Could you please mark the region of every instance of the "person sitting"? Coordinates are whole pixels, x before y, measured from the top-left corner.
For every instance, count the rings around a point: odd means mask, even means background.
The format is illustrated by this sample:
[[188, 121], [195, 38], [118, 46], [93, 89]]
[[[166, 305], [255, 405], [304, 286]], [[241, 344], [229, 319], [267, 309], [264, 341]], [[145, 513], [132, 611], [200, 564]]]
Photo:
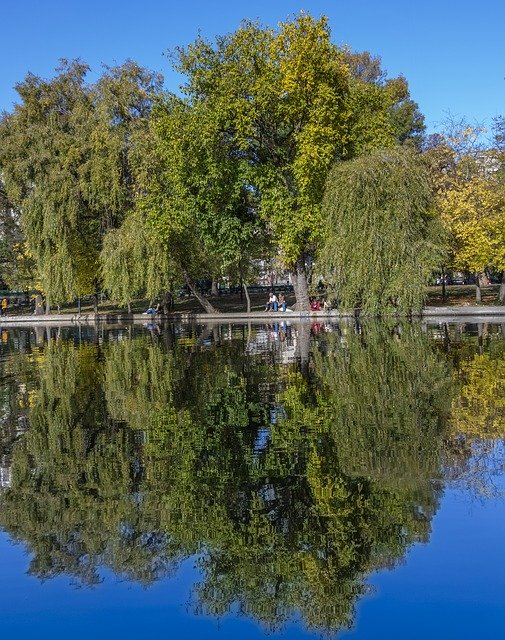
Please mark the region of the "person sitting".
[[278, 306], [280, 311], [285, 312], [287, 307], [287, 306], [284, 294], [282, 293], [280, 293], [278, 299]]
[[323, 301], [323, 309], [326, 311], [330, 311], [332, 310], [332, 306], [331, 302], [327, 299], [325, 298]]
[[265, 311], [277, 311], [278, 307], [278, 302], [277, 297], [272, 291], [269, 295], [268, 303], [267, 301], [265, 308]]
[[310, 309], [313, 311], [319, 311], [321, 308], [320, 302], [315, 298], [311, 298], [310, 301]]
[[150, 306], [144, 313], [143, 311], [143, 315], [156, 315], [158, 312], [157, 308]]

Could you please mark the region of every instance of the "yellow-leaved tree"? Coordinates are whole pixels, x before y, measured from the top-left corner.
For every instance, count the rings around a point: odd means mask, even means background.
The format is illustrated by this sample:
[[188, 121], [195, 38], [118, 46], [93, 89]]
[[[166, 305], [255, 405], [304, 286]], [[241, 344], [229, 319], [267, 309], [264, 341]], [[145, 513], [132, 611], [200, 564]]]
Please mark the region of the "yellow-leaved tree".
[[[477, 277], [476, 301], [481, 302], [481, 285], [485, 269], [489, 267], [499, 270], [505, 270], [505, 186], [493, 174], [482, 171], [467, 180], [461, 178], [455, 181], [449, 189], [439, 195], [439, 208], [442, 220], [452, 237], [453, 243], [453, 263], [456, 268], [473, 272]], [[499, 300], [503, 302], [502, 291]]]
[[499, 125], [490, 148], [484, 141], [486, 130], [481, 127], [469, 125], [465, 120], [457, 121], [450, 119], [445, 124], [446, 133], [433, 135], [425, 147], [425, 155], [431, 167], [432, 181], [441, 220], [451, 239], [450, 254], [450, 266], [455, 269], [472, 272], [476, 277], [476, 301], [481, 303], [481, 285], [486, 282], [485, 271], [492, 269], [503, 272], [502, 283], [499, 294], [499, 302], [505, 302], [505, 158], [500, 149]]

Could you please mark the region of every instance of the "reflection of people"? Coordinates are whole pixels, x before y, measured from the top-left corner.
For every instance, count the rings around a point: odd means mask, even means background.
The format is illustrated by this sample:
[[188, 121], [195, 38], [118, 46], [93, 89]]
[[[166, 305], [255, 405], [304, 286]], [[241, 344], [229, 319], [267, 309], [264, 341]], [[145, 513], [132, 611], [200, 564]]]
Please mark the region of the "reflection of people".
[[279, 309], [284, 312], [286, 311], [286, 304], [285, 297], [283, 293], [280, 293], [279, 296], [278, 301]]
[[268, 303], [267, 301], [265, 308], [265, 311], [277, 311], [278, 306], [278, 302], [277, 297], [272, 291], [269, 295]]

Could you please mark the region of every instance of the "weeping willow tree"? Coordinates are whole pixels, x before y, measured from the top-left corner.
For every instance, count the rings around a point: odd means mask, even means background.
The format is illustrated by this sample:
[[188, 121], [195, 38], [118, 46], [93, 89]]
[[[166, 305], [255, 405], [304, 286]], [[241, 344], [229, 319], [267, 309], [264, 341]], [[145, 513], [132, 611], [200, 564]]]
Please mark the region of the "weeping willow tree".
[[151, 502], [135, 500], [141, 484], [142, 454], [142, 440], [136, 431], [118, 424], [109, 417], [104, 395], [104, 363], [99, 345], [85, 343], [77, 346], [67, 341], [49, 342], [33, 368], [38, 387], [32, 395], [28, 414], [29, 430], [13, 445], [12, 462], [12, 485], [4, 492], [0, 492], [0, 527], [6, 529], [13, 538], [25, 542], [32, 555], [28, 573], [43, 580], [62, 574], [72, 575], [80, 584], [93, 585], [101, 582], [100, 568], [106, 567], [127, 579], [135, 580], [147, 585], [167, 574], [179, 558], [165, 555], [166, 542], [160, 530], [159, 519], [160, 496]]
[[441, 246], [441, 228], [433, 213], [431, 189], [427, 169], [418, 155], [408, 148], [378, 150], [348, 162], [335, 165], [328, 178], [323, 203], [323, 212], [325, 228], [323, 249], [321, 253], [321, 267], [329, 283], [335, 287], [342, 308], [346, 310], [359, 309], [366, 314], [412, 313], [421, 310], [429, 276], [440, 262]]
[[20, 213], [21, 228], [30, 256], [34, 259], [37, 285], [52, 303], [72, 301], [75, 297], [96, 293], [101, 285], [99, 256], [105, 232], [119, 226], [133, 206], [137, 166], [135, 151], [143, 137], [154, 98], [160, 91], [162, 78], [131, 61], [120, 66], [106, 69], [98, 81], [92, 84], [87, 81], [88, 66], [78, 61], [63, 61], [54, 79], [46, 80], [30, 74], [16, 86], [20, 101], [11, 112], [0, 117], [0, 171], [8, 200]]
[[113, 300], [121, 304], [130, 306], [131, 301], [138, 296], [154, 297], [167, 288], [170, 277], [177, 270], [166, 248], [157, 238], [153, 228], [146, 223], [141, 212], [136, 210], [128, 215], [120, 228], [109, 231], [104, 238], [102, 250], [100, 255], [103, 286]]

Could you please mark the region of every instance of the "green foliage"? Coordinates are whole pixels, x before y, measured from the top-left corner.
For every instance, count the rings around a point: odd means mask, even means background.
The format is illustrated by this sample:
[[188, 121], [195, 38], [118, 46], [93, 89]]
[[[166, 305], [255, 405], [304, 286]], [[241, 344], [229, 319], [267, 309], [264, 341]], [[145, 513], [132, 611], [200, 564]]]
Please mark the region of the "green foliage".
[[336, 165], [328, 178], [323, 208], [325, 220], [324, 232], [325, 240], [321, 255], [321, 266], [329, 282], [335, 287], [343, 310], [359, 308], [366, 314], [375, 314], [417, 311], [421, 309], [429, 276], [440, 262], [442, 250], [440, 228], [433, 216], [432, 190], [427, 169], [418, 155], [406, 149], [383, 149], [349, 162]]
[[290, 22], [280, 25], [278, 33], [253, 23], [245, 23], [235, 33], [217, 39], [215, 47], [201, 39], [178, 53], [178, 69], [189, 78], [185, 90], [190, 107], [194, 112], [205, 111], [225, 137], [231, 156], [246, 166], [241, 179], [254, 187], [261, 196], [261, 215], [273, 232], [288, 263], [295, 262], [307, 241], [311, 242], [315, 227], [314, 206], [324, 183], [324, 172], [332, 162], [336, 149], [344, 144], [343, 126], [347, 117], [345, 98], [347, 91], [347, 73], [342, 56], [329, 39], [329, 30], [325, 18], [318, 21], [302, 14]]
[[[32, 362], [38, 382], [28, 415], [30, 428], [13, 447], [12, 486], [1, 495], [0, 523], [17, 539], [26, 540], [34, 554], [30, 571], [43, 578], [69, 572], [85, 583], [97, 583], [101, 566], [146, 585], [176, 569], [182, 559], [197, 554], [201, 577], [194, 589], [195, 610], [221, 616], [236, 606], [271, 629], [278, 629], [298, 611], [308, 627], [329, 631], [352, 625], [356, 599], [368, 591], [366, 576], [374, 570], [400, 562], [411, 543], [427, 540], [438, 497], [432, 480], [439, 476], [439, 459], [451, 397], [446, 365], [434, 353], [420, 327], [369, 325], [354, 333], [352, 325], [341, 326], [341, 333], [322, 335], [309, 351], [310, 371], [305, 373], [296, 366], [275, 364], [274, 354], [244, 357], [245, 334], [234, 332], [231, 340], [221, 341], [222, 328], [200, 332], [193, 329], [177, 340], [172, 326], [156, 340], [146, 336], [74, 347], [64, 341], [48, 343], [32, 360], [20, 355], [20, 373]], [[295, 329], [299, 341], [308, 324]], [[211, 336], [215, 346], [202, 348]], [[261, 338], [253, 329], [247, 339]]]
[[139, 208], [146, 217], [148, 224], [169, 252], [171, 260], [194, 279], [210, 273], [224, 275], [237, 265], [252, 242], [257, 225], [253, 194], [247, 192], [244, 176], [245, 164], [233, 158], [225, 134], [220, 130], [215, 117], [206, 104], [201, 103], [190, 109], [178, 99], [171, 96], [164, 105], [157, 108], [153, 118], [154, 144], [159, 170], [147, 176], [146, 195], [139, 200]]
[[39, 286], [53, 303], [92, 293], [103, 283], [115, 300], [124, 303], [138, 293], [151, 296], [169, 287], [176, 278], [190, 283], [201, 277], [229, 276], [247, 280], [251, 259], [275, 257], [293, 272], [297, 295], [305, 305], [307, 272], [323, 241], [321, 207], [326, 179], [333, 163], [401, 143], [417, 144], [424, 125], [404, 78], [387, 79], [378, 59], [334, 46], [326, 17], [315, 19], [302, 12], [273, 30], [247, 21], [236, 31], [211, 43], [201, 39], [173, 53], [175, 69], [187, 78], [180, 97], [160, 94], [161, 79], [130, 61], [121, 66], [107, 69], [95, 84], [86, 83], [87, 65], [64, 60], [57, 76], [48, 82], [30, 74], [17, 88], [22, 102], [0, 122], [0, 161], [9, 199], [22, 214], [22, 230], [28, 244], [24, 254], [34, 259]]
[[100, 258], [104, 288], [115, 302], [127, 304], [136, 297], [143, 296], [154, 298], [161, 290], [168, 288], [168, 283], [172, 274], [178, 274], [170, 254], [151, 225], [147, 224], [141, 211], [135, 210], [127, 215], [120, 228], [111, 230], [105, 235]]
[[15, 291], [32, 289], [36, 284], [36, 275], [34, 259], [27, 250], [23, 232], [20, 223], [20, 213], [12, 206], [7, 197], [3, 183], [0, 178], [0, 279], [10, 288]]
[[424, 130], [424, 119], [415, 102], [410, 99], [407, 82], [402, 76], [388, 80], [380, 64], [380, 58], [372, 57], [368, 52], [356, 53], [345, 51], [346, 61], [349, 67], [351, 76], [350, 87], [350, 105], [351, 147], [346, 157], [354, 157], [381, 147], [389, 147], [399, 143], [419, 147]]
[[139, 133], [146, 124], [154, 94], [159, 91], [160, 79], [129, 61], [120, 67], [108, 68], [95, 84], [86, 84], [87, 66], [79, 61], [64, 62], [55, 77], [48, 82], [30, 74], [17, 87], [21, 100], [12, 113], [4, 116], [0, 125], [0, 163], [9, 200], [22, 212], [21, 220], [29, 251], [35, 261], [42, 289], [53, 302], [72, 300], [76, 296], [95, 292], [100, 278], [99, 254], [104, 232], [119, 225], [127, 211], [132, 208], [134, 191], [133, 149]]
[[331, 426], [332, 437], [338, 442], [339, 460], [347, 475], [368, 477], [392, 489], [418, 487], [430, 477], [436, 476], [440, 461], [440, 446], [455, 389], [451, 386], [449, 366], [431, 349], [428, 340], [418, 327], [407, 324], [372, 324], [369, 320], [361, 329], [362, 334], [355, 335], [348, 326], [342, 336], [331, 335], [324, 338], [329, 355], [314, 354], [319, 381], [318, 400]]
[[348, 158], [379, 146], [392, 145], [415, 137], [423, 122], [409, 96], [404, 78], [385, 82], [372, 72], [366, 76], [357, 72], [357, 55], [339, 49], [331, 42], [327, 18], [315, 19], [303, 12], [274, 30], [246, 21], [236, 32], [217, 38], [214, 44], [201, 39], [174, 53], [176, 69], [186, 77], [182, 100], [171, 95], [155, 113], [156, 147], [162, 170], [147, 183], [144, 204], [157, 230], [170, 246], [171, 253], [193, 273], [206, 267], [208, 273], [223, 273], [250, 253], [261, 231], [287, 268], [305, 271], [305, 260], [318, 249], [322, 238], [321, 201], [328, 172], [335, 160]]

